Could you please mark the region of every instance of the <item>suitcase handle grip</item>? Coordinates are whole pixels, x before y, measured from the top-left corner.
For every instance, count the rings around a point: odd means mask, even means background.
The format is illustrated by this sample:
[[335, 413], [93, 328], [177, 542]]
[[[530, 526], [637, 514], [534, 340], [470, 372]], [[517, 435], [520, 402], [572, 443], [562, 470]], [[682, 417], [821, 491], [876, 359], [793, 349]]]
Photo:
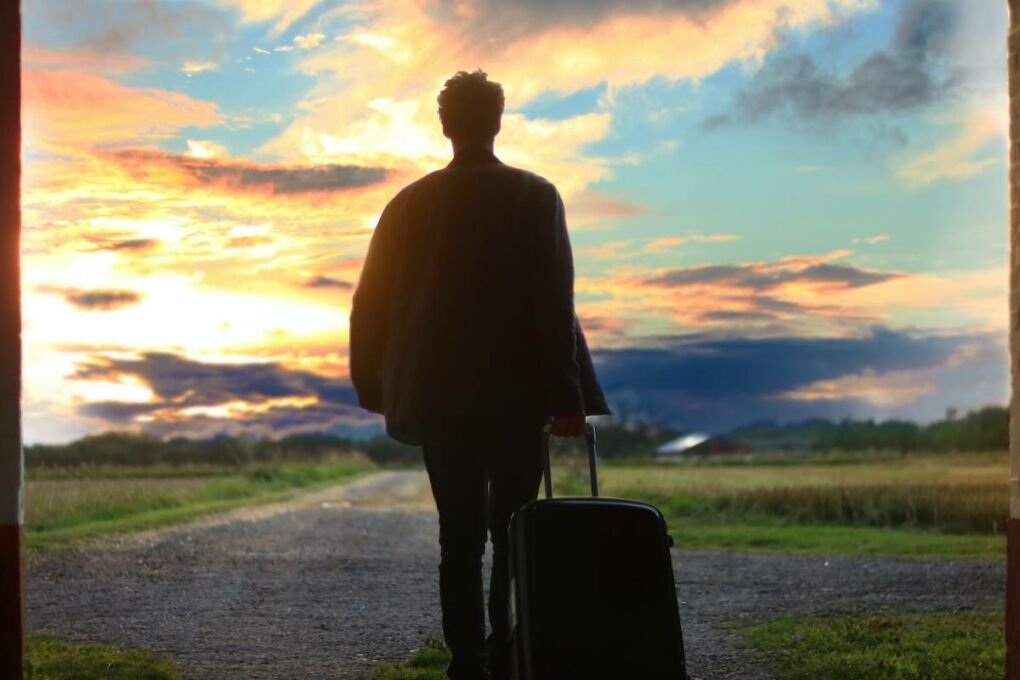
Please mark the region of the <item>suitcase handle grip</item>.
[[[598, 459], [596, 447], [596, 433], [594, 425], [586, 422], [584, 436], [588, 450], [590, 479], [592, 496], [599, 497], [598, 469]], [[545, 424], [542, 429], [542, 456], [545, 498], [553, 498], [550, 452], [549, 445], [552, 424]]]

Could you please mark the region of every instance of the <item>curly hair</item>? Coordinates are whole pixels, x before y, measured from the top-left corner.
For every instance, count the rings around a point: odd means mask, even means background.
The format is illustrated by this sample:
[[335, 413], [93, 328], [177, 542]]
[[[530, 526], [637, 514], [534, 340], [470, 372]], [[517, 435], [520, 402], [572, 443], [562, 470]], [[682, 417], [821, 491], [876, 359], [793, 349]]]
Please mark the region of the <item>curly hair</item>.
[[487, 75], [483, 70], [478, 69], [473, 72], [460, 71], [447, 80], [437, 99], [439, 105], [438, 112], [443, 128], [444, 134], [451, 139], [472, 140], [493, 138], [498, 132], [505, 102], [502, 86], [498, 83], [488, 80]]

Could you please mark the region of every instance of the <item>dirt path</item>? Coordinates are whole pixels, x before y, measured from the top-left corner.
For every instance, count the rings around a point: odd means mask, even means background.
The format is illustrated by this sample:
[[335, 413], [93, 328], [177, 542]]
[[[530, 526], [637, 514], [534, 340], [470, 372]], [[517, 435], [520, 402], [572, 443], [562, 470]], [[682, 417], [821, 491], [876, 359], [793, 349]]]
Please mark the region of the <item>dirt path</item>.
[[[386, 472], [288, 502], [246, 510], [167, 531], [132, 537], [103, 550], [59, 552], [32, 559], [28, 576], [29, 624], [34, 632], [49, 632], [66, 638], [125, 643], [168, 654], [183, 663], [190, 678], [205, 680], [317, 679], [351, 677], [379, 659], [403, 659], [424, 637], [439, 635], [436, 519], [424, 472]], [[761, 664], [740, 648], [733, 625], [787, 613], [838, 610], [947, 610], [1000, 608], [1004, 593], [1004, 565], [1002, 561], [839, 558], [676, 551], [674, 559], [692, 679], [768, 678]]]

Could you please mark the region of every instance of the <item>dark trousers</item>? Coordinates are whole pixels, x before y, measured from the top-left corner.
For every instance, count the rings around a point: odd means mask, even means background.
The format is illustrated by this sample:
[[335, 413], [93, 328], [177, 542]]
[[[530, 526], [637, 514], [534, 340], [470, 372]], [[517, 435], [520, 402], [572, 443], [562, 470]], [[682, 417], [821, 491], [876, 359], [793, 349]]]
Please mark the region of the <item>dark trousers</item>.
[[[490, 669], [494, 680], [509, 678], [508, 609], [509, 574], [507, 529], [511, 514], [526, 502], [536, 498], [541, 477], [541, 423], [527, 420], [516, 423], [508, 419], [482, 428], [478, 422], [448, 423], [434, 439], [424, 438], [422, 449], [439, 515], [441, 559], [439, 570], [440, 593], [444, 638], [452, 653], [448, 676], [451, 680], [478, 680], [487, 678], [486, 667]], [[492, 536], [493, 547], [488, 609], [491, 632], [486, 639], [485, 608], [482, 579], [482, 560], [488, 533]]]

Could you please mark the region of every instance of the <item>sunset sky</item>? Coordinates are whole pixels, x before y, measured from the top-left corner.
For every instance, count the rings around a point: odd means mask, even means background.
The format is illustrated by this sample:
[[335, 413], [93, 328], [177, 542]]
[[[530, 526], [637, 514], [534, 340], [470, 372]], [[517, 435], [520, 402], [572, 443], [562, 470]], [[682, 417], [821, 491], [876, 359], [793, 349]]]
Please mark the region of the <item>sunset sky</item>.
[[380, 419], [359, 409], [348, 379], [347, 321], [351, 296], [377, 216], [398, 188], [449, 161], [450, 150], [437, 122], [435, 96], [452, 73], [481, 67], [505, 87], [507, 105], [496, 156], [550, 178], [564, 195], [576, 270], [576, 304], [613, 411], [698, 430], [718, 431], [765, 417], [788, 421], [815, 416], [932, 419], [1007, 399], [1007, 107], [1005, 93], [1005, 3], [998, 0], [557, 0], [219, 0], [214, 2], [42, 0], [24, 4], [24, 220], [25, 432], [27, 442], [59, 442], [113, 428], [192, 436], [242, 431], [275, 436], [306, 430], [365, 435], [379, 430]]

